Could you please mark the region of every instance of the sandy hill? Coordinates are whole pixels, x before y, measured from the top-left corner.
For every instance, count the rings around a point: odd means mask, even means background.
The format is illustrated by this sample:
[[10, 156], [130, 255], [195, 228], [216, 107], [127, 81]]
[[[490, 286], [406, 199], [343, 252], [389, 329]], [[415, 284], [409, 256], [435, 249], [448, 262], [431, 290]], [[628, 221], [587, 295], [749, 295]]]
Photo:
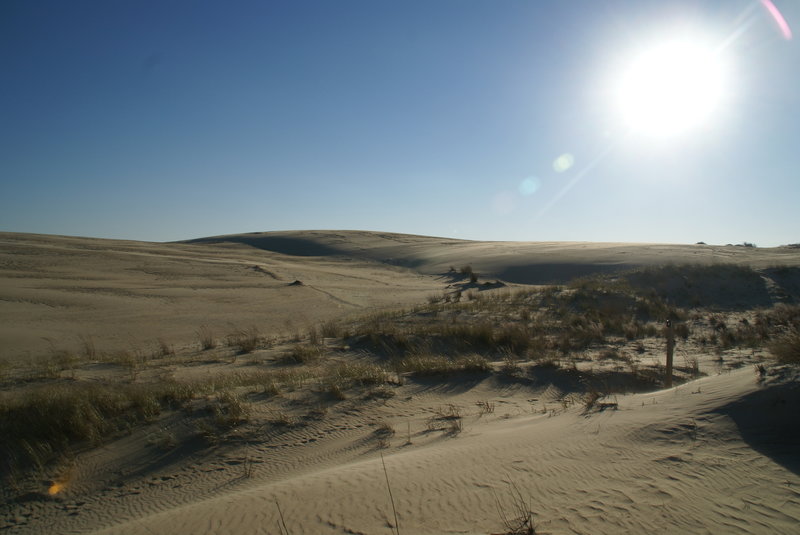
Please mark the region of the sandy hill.
[[[800, 437], [796, 424], [800, 398], [795, 339], [800, 339], [800, 250], [694, 245], [482, 242], [362, 231], [241, 233], [166, 244], [0, 232], [0, 530], [17, 533], [190, 534], [353, 534], [796, 533], [800, 520]], [[676, 322], [675, 387], [664, 388], [665, 318]], [[478, 280], [460, 271], [469, 264]]]
[[[562, 283], [577, 276], [643, 266], [674, 264], [734, 264], [765, 268], [773, 266], [800, 266], [798, 249], [692, 245], [535, 242], [483, 242], [364, 231], [301, 231], [253, 233], [213, 237], [174, 243], [156, 243], [0, 232], [0, 335], [4, 342], [0, 358], [33, 357], [56, 346], [78, 349], [90, 338], [99, 350], [112, 351], [152, 345], [160, 340], [181, 345], [195, 339], [197, 330], [203, 325], [230, 331], [258, 326], [263, 332], [282, 333], [304, 328], [327, 319], [377, 308], [409, 305], [446, 288], [448, 269], [470, 265], [482, 278], [521, 284]], [[793, 280], [785, 283], [795, 292], [800, 288]], [[297, 279], [303, 286], [288, 286]]]
[[294, 231], [239, 234], [195, 239], [183, 243], [208, 244], [243, 244], [253, 248], [295, 256], [316, 256], [360, 259], [413, 268], [425, 274], [438, 274], [470, 264], [479, 273], [508, 282], [526, 284], [563, 283], [578, 276], [639, 267], [668, 264], [744, 264], [762, 268], [781, 265], [798, 266], [798, 250], [789, 247], [767, 248], [754, 248], [738, 246], [691, 245], [644, 243], [542, 242], [489, 242], [363, 231]]

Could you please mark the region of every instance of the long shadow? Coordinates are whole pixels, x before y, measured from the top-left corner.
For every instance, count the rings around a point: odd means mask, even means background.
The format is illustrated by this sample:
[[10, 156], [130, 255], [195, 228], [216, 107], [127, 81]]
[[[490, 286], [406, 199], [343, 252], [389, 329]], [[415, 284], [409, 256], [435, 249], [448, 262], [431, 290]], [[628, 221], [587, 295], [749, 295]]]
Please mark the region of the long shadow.
[[348, 252], [308, 239], [277, 236], [262, 236], [236, 235], [235, 236], [213, 237], [188, 240], [182, 243], [199, 244], [238, 243], [268, 251], [294, 256], [329, 256], [346, 255]]
[[762, 270], [763, 274], [777, 285], [777, 291], [776, 300], [788, 303], [795, 303], [800, 302], [800, 267], [795, 267], [784, 266], [780, 267], [770, 268]]
[[475, 388], [491, 376], [491, 372], [479, 371], [464, 371], [455, 373], [438, 375], [413, 375], [407, 378], [408, 382], [417, 385], [424, 392], [434, 392], [438, 394], [455, 395], [467, 392]]
[[405, 258], [387, 257], [379, 250], [350, 250], [333, 247], [311, 239], [280, 236], [240, 235], [202, 238], [184, 241], [179, 243], [201, 244], [238, 243], [262, 250], [293, 256], [304, 257], [330, 257], [334, 256], [369, 260], [404, 268], [415, 269], [424, 264], [423, 260], [412, 257]]
[[796, 380], [767, 386], [721, 408], [717, 412], [729, 416], [737, 425], [743, 439], [755, 450], [770, 458], [795, 474], [800, 476], [800, 426], [797, 425], [800, 412], [800, 384]]
[[510, 266], [496, 274], [498, 278], [511, 283], [540, 285], [545, 284], [564, 284], [575, 278], [592, 275], [612, 273], [629, 270], [640, 266], [633, 264], [612, 264], [548, 263]]
[[639, 291], [654, 292], [671, 304], [684, 308], [707, 307], [717, 310], [748, 310], [758, 307], [770, 307], [773, 301], [764, 279], [761, 274], [747, 266], [718, 264], [716, 265], [671, 265], [647, 268], [630, 273], [626, 277], [630, 284]]
[[538, 386], [551, 385], [566, 393], [597, 391], [605, 394], [616, 393], [637, 393], [653, 391], [659, 387], [662, 377], [654, 370], [639, 370], [635, 372], [624, 370], [583, 371], [567, 368], [540, 365], [530, 368], [526, 377], [521, 379]]

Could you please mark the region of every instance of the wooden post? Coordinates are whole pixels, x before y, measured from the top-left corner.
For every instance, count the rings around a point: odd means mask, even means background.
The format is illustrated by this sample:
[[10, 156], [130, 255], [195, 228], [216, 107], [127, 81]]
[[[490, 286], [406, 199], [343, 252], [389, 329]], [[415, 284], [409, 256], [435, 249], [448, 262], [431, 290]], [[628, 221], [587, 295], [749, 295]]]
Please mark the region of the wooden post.
[[667, 352], [666, 359], [665, 382], [665, 386], [668, 388], [672, 388], [673, 357], [675, 344], [674, 333], [674, 329], [671, 320], [667, 320], [666, 324], [667, 330]]

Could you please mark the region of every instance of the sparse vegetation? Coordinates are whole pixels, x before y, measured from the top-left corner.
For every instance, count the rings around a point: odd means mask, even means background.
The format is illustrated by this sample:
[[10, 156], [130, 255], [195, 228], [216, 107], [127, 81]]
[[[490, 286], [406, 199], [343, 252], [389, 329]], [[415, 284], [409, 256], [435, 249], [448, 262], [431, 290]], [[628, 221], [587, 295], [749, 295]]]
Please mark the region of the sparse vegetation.
[[535, 535], [536, 531], [530, 499], [526, 499], [518, 487], [513, 481], [508, 481], [509, 500], [501, 500], [495, 491], [494, 496], [497, 510], [504, 532], [496, 535]]
[[481, 416], [485, 414], [490, 414], [494, 413], [495, 407], [495, 402], [491, 402], [487, 400], [481, 400], [475, 403], [479, 408], [479, 415]]
[[320, 328], [320, 331], [323, 338], [336, 338], [342, 336], [344, 333], [342, 326], [336, 321], [331, 320], [329, 321], [323, 322]]
[[208, 350], [212, 349], [216, 347], [216, 340], [214, 336], [213, 332], [210, 327], [204, 325], [198, 329], [197, 334], [202, 350]]
[[796, 364], [800, 363], [800, 330], [794, 329], [782, 335], [769, 344], [769, 350], [779, 363], [786, 364]]
[[375, 429], [374, 434], [379, 437], [384, 438], [390, 437], [395, 435], [395, 430], [393, 426], [389, 423], [384, 421], [379, 423]]
[[405, 372], [420, 376], [444, 376], [467, 372], [488, 372], [491, 368], [488, 361], [479, 355], [473, 355], [461, 356], [453, 358], [437, 355], [412, 355], [398, 362], [397, 369], [400, 372]]
[[227, 345], [236, 349], [241, 354], [251, 353], [256, 350], [261, 342], [261, 338], [257, 328], [253, 326], [249, 328], [234, 331], [227, 336]]
[[162, 338], [157, 340], [158, 344], [158, 356], [161, 357], [175, 356], [176, 352], [173, 345], [171, 345]]
[[[362, 404], [381, 409], [405, 381], [444, 383], [468, 376], [478, 382], [491, 375], [510, 377], [505, 383], [530, 384], [551, 381], [582, 402], [587, 413], [616, 406], [604, 401], [615, 392], [656, 388], [663, 374], [662, 357], [665, 319], [673, 319], [683, 365], [674, 369], [678, 381], [701, 375], [702, 365], [698, 355], [719, 355], [718, 367], [743, 365], [739, 353], [766, 347], [780, 364], [800, 362], [800, 306], [783, 304], [757, 310], [740, 310], [730, 297], [712, 300], [712, 305], [700, 309], [691, 296], [695, 288], [711, 278], [733, 278], [739, 291], [760, 295], [752, 288], [754, 271], [736, 266], [669, 267], [583, 278], [562, 286], [518, 289], [473, 287], [457, 300], [454, 292], [438, 294], [409, 310], [374, 312], [359, 318], [325, 322], [296, 337], [296, 343], [280, 345], [261, 336], [256, 327], [232, 331], [215, 352], [201, 356], [197, 349], [178, 349], [161, 338], [153, 345], [100, 356], [89, 337], [83, 337], [79, 352], [55, 349], [26, 367], [0, 366], [0, 379], [20, 393], [0, 398], [0, 448], [4, 451], [2, 473], [39, 468], [82, 445], [100, 444], [176, 410], [184, 410], [204, 436], [219, 440], [250, 425], [260, 415], [273, 427], [299, 426], [312, 417], [309, 407], [328, 406], [331, 412]], [[427, 428], [455, 436], [464, 429], [461, 408], [447, 405], [433, 412]], [[167, 365], [195, 360], [221, 366], [211, 374], [174, 379]], [[81, 375], [90, 361], [99, 358], [123, 376], [107, 383], [87, 380]], [[176, 447], [182, 438], [174, 433], [154, 433], [151, 444], [165, 450]], [[196, 333], [203, 351], [219, 346], [210, 328], [203, 326]], [[477, 416], [494, 413], [494, 402], [477, 403]], [[228, 357], [246, 353], [256, 353], [247, 363], [229, 361]], [[475, 273], [465, 265], [460, 274], [471, 277]], [[388, 443], [387, 428], [380, 438]]]
[[79, 335], [79, 339], [83, 354], [86, 358], [90, 360], [94, 360], [97, 356], [97, 352], [94, 341], [93, 337], [89, 335]]
[[460, 407], [453, 404], [449, 404], [435, 410], [432, 416], [427, 420], [427, 431], [443, 431], [449, 435], [458, 435], [463, 429], [463, 424]]
[[288, 352], [283, 355], [282, 360], [283, 362], [299, 364], [303, 364], [318, 360], [324, 353], [322, 346], [311, 344], [296, 344]]

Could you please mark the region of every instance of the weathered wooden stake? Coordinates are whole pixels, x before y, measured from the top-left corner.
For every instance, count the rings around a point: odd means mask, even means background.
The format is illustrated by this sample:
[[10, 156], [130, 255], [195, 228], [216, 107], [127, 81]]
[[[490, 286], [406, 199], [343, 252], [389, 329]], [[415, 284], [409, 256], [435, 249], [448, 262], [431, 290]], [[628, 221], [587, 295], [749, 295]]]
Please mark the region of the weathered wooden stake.
[[665, 385], [668, 389], [672, 387], [673, 353], [674, 354], [675, 341], [674, 336], [674, 329], [671, 320], [667, 320], [666, 326], [667, 328], [667, 351], [666, 360], [665, 381]]

